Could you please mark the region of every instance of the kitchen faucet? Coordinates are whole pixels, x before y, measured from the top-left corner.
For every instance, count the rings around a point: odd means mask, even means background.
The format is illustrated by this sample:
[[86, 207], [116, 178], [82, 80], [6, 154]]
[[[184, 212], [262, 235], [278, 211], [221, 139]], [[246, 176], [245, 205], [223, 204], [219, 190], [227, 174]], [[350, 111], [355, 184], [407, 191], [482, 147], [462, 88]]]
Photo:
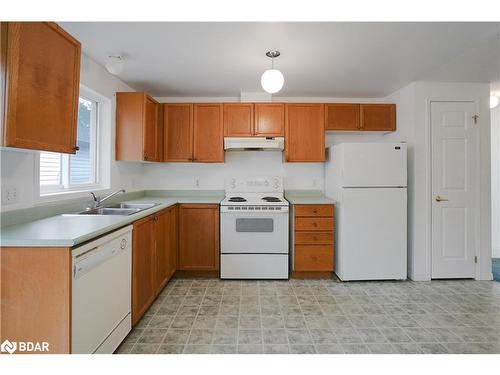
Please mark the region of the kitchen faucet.
[[102, 198], [100, 196], [96, 196], [94, 192], [89, 193], [92, 195], [93, 199], [92, 209], [99, 208], [102, 204], [103, 202], [116, 195], [120, 193], [124, 193], [127, 191], [124, 189], [120, 189]]

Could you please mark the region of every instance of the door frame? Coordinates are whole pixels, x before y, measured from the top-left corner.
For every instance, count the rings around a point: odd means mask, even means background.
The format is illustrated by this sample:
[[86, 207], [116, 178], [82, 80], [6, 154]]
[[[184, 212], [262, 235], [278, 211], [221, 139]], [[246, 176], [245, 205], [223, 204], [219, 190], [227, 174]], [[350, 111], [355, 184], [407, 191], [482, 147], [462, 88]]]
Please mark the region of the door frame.
[[[481, 258], [488, 255], [482, 246], [482, 241], [480, 228], [482, 212], [481, 207], [482, 190], [483, 186], [480, 176], [481, 160], [482, 162], [480, 145], [481, 137], [480, 126], [486, 123], [481, 118], [480, 104], [476, 98], [456, 97], [444, 97], [426, 97], [426, 178], [427, 182], [425, 195], [426, 199], [426, 224], [427, 228], [426, 245], [426, 256], [428, 276], [430, 281], [432, 278], [432, 157], [431, 104], [438, 102], [444, 102], [473, 103], [479, 116], [476, 130], [477, 134], [477, 143], [476, 166], [475, 177], [478, 182], [477, 189], [477, 194], [475, 202], [477, 210], [477, 216], [475, 222], [474, 229], [476, 233], [475, 243], [476, 243], [474, 255], [478, 257], [478, 261], [475, 265], [474, 280], [481, 279]], [[489, 255], [491, 258], [491, 250]]]

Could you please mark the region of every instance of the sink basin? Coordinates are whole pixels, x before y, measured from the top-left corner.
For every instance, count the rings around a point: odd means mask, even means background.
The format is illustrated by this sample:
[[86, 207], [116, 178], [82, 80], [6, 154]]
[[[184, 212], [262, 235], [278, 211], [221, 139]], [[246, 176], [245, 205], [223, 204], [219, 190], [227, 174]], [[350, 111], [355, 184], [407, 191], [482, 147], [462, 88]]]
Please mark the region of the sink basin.
[[78, 215], [121, 215], [125, 216], [130, 215], [134, 213], [136, 213], [142, 210], [141, 208], [137, 208], [133, 209], [129, 208], [115, 208], [106, 207], [102, 208], [92, 209], [84, 211], [78, 213]]
[[62, 216], [97, 215], [113, 215], [126, 216], [148, 209], [158, 205], [158, 203], [145, 202], [143, 203], [120, 203], [103, 207], [91, 209], [72, 214], [65, 214]]
[[143, 203], [120, 203], [112, 205], [106, 206], [106, 208], [110, 208], [117, 209], [115, 208], [122, 209], [141, 209], [139, 210], [147, 209], [153, 207], [157, 205], [157, 203], [152, 203], [147, 202]]

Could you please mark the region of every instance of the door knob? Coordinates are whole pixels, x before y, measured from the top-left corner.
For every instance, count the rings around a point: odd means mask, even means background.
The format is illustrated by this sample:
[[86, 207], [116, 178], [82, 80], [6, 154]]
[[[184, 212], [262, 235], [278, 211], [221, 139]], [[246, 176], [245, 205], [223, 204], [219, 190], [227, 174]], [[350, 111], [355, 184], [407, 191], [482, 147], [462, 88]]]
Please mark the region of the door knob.
[[448, 199], [440, 196], [438, 194], [435, 198], [436, 201], [439, 202], [444, 201], [448, 201]]

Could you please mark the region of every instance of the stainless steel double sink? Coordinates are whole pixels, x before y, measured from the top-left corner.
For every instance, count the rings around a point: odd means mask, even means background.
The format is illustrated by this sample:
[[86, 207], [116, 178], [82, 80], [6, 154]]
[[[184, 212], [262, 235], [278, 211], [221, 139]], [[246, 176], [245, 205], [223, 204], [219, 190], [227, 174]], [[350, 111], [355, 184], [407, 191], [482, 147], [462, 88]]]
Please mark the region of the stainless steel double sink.
[[64, 216], [85, 215], [116, 215], [127, 216], [153, 207], [159, 205], [159, 203], [146, 202], [144, 203], [120, 203], [112, 205], [108, 205], [104, 207], [92, 208], [87, 210], [72, 214], [67, 214]]

